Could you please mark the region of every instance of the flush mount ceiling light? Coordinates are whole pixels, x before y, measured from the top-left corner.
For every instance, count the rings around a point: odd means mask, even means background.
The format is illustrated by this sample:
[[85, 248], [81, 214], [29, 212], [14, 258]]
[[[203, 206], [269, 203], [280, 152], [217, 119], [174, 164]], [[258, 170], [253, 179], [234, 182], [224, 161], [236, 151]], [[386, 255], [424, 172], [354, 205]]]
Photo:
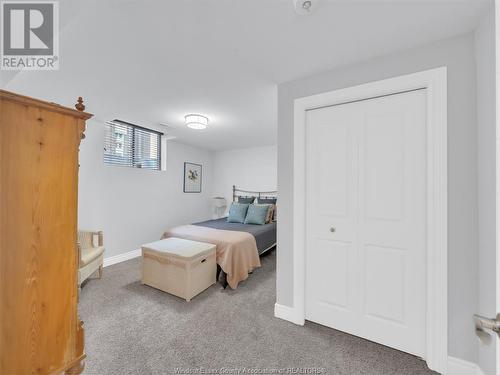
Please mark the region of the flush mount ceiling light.
[[200, 130], [202, 129], [206, 129], [208, 125], [208, 118], [202, 115], [196, 114], [189, 114], [185, 116], [185, 122], [186, 126], [192, 129]]
[[307, 15], [311, 13], [316, 7], [319, 0], [293, 0], [295, 10], [297, 14], [302, 15]]

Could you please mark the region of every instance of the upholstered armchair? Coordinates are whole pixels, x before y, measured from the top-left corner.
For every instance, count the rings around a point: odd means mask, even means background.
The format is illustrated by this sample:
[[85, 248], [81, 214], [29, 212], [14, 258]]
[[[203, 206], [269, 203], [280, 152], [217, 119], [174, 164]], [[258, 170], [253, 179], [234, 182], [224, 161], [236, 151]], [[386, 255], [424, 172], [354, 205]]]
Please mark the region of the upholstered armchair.
[[[102, 276], [103, 260], [104, 256], [103, 235], [103, 231], [84, 231], [80, 230], [78, 233], [78, 252], [79, 260], [78, 283], [79, 288], [83, 282], [98, 270], [98, 277], [101, 278]], [[95, 237], [97, 237], [97, 247], [95, 243]]]

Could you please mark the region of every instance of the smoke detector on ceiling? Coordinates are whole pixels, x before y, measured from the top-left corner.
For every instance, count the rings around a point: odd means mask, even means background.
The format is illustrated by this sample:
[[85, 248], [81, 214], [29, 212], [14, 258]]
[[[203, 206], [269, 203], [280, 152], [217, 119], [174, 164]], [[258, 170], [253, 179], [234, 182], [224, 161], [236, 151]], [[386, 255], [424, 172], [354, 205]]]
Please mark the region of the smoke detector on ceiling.
[[307, 15], [312, 13], [317, 6], [319, 0], [293, 0], [295, 10], [297, 14], [302, 15]]

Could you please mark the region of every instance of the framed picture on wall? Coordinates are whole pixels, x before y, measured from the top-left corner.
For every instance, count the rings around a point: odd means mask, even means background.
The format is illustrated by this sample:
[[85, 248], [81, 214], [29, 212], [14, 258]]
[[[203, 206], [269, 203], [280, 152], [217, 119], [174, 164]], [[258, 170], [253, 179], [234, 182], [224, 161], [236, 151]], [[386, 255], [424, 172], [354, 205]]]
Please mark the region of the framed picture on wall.
[[202, 165], [188, 162], [184, 162], [184, 193], [201, 193], [202, 179]]

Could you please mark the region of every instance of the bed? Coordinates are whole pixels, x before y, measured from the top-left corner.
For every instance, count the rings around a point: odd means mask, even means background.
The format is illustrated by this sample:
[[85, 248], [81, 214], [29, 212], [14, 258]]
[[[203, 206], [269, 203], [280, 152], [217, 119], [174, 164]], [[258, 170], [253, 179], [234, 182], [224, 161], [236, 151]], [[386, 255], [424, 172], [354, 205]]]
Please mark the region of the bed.
[[[246, 279], [254, 269], [260, 267], [260, 261], [259, 257], [276, 246], [276, 221], [261, 225], [234, 223], [229, 223], [225, 217], [171, 228], [165, 231], [162, 238], [175, 237], [203, 242], [214, 243], [217, 247], [217, 278], [225, 289], [228, 285], [233, 289], [237, 288], [238, 283]], [[242, 190], [233, 185], [233, 203], [242, 199], [252, 200], [251, 197], [265, 201], [275, 200], [277, 196], [277, 191], [269, 191], [263, 192]]]
[[221, 218], [219, 219], [205, 221], [192, 224], [194, 225], [223, 230], [247, 232], [254, 236], [256, 243], [258, 254], [261, 255], [273, 248], [276, 244], [276, 222], [272, 222], [268, 224], [260, 225], [233, 223], [229, 223], [226, 218]]

